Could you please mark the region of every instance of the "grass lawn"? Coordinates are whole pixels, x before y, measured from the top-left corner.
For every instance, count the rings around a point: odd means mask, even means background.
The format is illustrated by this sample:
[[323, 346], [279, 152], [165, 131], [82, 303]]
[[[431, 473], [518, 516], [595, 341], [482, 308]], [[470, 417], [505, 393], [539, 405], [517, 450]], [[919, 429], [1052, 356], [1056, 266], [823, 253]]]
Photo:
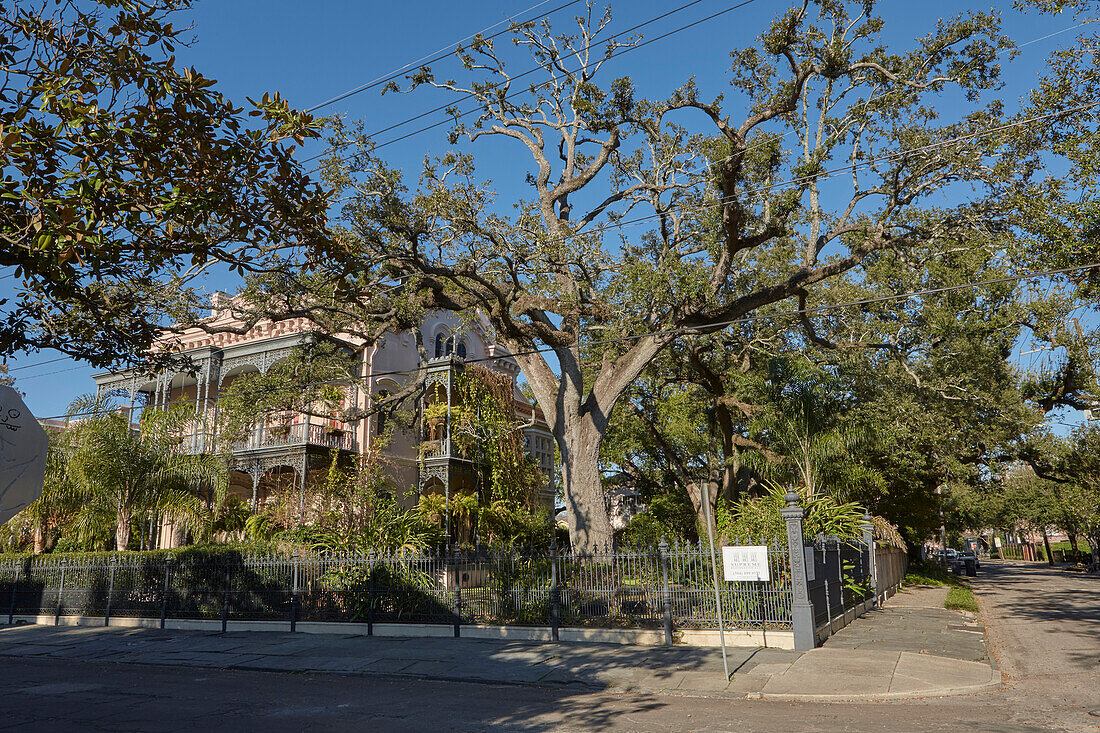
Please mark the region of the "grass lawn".
[[949, 572], [942, 566], [934, 562], [915, 562], [910, 564], [909, 569], [904, 579], [904, 585], [919, 585], [950, 586], [944, 605], [945, 609], [962, 610], [978, 613], [979, 609], [973, 594], [966, 582], [960, 577]]
[[960, 577], [948, 572], [941, 564], [934, 562], [911, 562], [903, 582], [906, 585], [960, 586], [964, 584]]
[[945, 609], [962, 610], [969, 611], [976, 614], [979, 613], [979, 608], [972, 592], [969, 588], [963, 585], [950, 587], [944, 605]]

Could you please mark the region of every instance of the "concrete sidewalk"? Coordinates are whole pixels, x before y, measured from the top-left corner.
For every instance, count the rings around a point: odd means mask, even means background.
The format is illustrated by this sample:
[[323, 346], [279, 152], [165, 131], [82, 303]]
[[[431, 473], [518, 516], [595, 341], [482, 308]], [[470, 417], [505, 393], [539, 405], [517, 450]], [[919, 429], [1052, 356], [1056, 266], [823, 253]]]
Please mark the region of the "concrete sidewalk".
[[846, 700], [940, 696], [974, 691], [999, 684], [1001, 676], [990, 666], [981, 627], [972, 617], [941, 607], [947, 590], [917, 588], [897, 594], [885, 609], [871, 612], [831, 638], [825, 646], [805, 653], [766, 648], [731, 648], [729, 662], [732, 679], [725, 679], [720, 650], [694, 647], [645, 647], [586, 643], [552, 643], [471, 639], [379, 637], [333, 634], [292, 634], [288, 632], [205, 632], [130, 628], [17, 626], [0, 629], [0, 656], [59, 658], [192, 667], [391, 676], [496, 683], [553, 686], [568, 685], [622, 691], [799, 700]]

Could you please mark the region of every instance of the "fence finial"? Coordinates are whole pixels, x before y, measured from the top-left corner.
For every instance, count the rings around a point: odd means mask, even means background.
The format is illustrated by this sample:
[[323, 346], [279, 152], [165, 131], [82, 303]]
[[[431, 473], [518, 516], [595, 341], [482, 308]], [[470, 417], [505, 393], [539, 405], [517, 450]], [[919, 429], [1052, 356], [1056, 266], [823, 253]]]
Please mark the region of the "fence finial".
[[786, 506], [780, 512], [781, 516], [786, 520], [795, 519], [800, 519], [803, 515], [803, 509], [800, 503], [800, 498], [797, 492], [792, 487], [785, 496]]

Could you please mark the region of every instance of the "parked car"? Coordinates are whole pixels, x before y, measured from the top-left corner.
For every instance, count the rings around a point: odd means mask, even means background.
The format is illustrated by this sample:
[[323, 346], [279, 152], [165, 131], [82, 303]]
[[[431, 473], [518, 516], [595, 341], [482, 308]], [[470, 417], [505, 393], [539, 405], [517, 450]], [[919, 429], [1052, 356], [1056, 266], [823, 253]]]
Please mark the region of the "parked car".
[[965, 564], [968, 560], [973, 560], [975, 564], [975, 569], [980, 569], [980, 560], [976, 553], [972, 550], [964, 550], [958, 554], [957, 562]]

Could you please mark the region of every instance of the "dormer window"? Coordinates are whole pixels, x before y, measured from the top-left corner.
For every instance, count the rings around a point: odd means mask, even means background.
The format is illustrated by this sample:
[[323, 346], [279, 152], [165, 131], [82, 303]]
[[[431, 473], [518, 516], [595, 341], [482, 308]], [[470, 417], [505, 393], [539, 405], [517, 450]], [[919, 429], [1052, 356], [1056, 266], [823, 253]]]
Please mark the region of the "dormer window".
[[435, 358], [445, 357], [455, 353], [461, 358], [465, 359], [468, 352], [467, 346], [464, 340], [458, 340], [456, 345], [456, 336], [448, 336], [441, 332], [435, 337]]

